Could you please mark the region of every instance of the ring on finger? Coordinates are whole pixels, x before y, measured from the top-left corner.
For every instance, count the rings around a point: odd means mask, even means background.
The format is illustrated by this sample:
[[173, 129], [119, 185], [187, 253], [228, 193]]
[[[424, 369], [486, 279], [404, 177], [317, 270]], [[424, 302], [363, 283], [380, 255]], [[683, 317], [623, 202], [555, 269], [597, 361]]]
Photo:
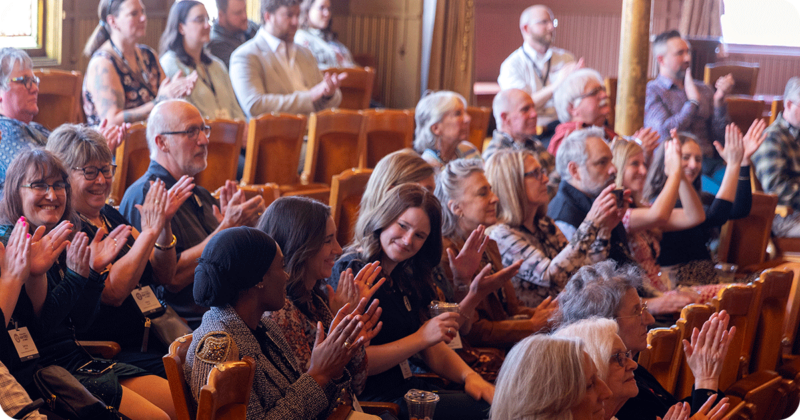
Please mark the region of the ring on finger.
[[118, 242], [116, 238], [111, 238], [114, 240], [115, 246], [115, 248], [118, 244]]
[[343, 346], [345, 349], [349, 349], [351, 345], [351, 343], [346, 339]]
[[452, 334], [452, 329], [450, 328], [447, 329], [447, 334], [450, 335], [448, 334]]
[[160, 204], [160, 200], [156, 199], [158, 200], [155, 200], [155, 205], [159, 205]]

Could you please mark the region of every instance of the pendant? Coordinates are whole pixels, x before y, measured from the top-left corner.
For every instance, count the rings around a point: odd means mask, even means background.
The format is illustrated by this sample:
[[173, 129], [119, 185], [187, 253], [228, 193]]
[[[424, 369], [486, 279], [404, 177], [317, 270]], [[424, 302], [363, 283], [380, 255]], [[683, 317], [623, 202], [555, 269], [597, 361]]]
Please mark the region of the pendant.
[[407, 296], [403, 296], [404, 303], [407, 310], [410, 312], [412, 309], [410, 302]]

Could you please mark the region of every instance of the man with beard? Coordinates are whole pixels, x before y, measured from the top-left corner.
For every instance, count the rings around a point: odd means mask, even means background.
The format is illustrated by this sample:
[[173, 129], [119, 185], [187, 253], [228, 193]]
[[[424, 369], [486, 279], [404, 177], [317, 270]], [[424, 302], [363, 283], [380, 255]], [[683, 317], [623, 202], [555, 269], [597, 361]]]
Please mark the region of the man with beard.
[[621, 220], [628, 208], [630, 191], [616, 196], [613, 192], [617, 171], [612, 162], [612, 151], [603, 139], [604, 131], [597, 126], [574, 131], [563, 142], [556, 155], [556, 169], [562, 178], [557, 193], [548, 206], [547, 216], [553, 219], [566, 238], [571, 240], [573, 235], [592, 207], [594, 201], [606, 201], [609, 206], [617, 205], [617, 222], [607, 224], [614, 227], [610, 233], [601, 229], [593, 247], [610, 247], [608, 257], [621, 264], [636, 264], [629, 254], [626, 233]]
[[693, 134], [703, 153], [703, 173], [709, 176], [721, 171], [724, 162], [714, 148], [713, 141], [724, 143], [725, 127], [730, 121], [725, 100], [734, 85], [733, 77], [729, 74], [718, 79], [715, 84], [716, 92], [701, 81], [692, 79], [690, 68], [691, 52], [689, 44], [683, 39], [678, 31], [673, 30], [658, 35], [653, 43], [653, 53], [659, 65], [659, 76], [647, 84], [644, 123], [645, 127], [652, 128], [664, 139], [670, 139], [669, 131], [673, 129]]
[[216, 0], [216, 4], [218, 11], [218, 16], [212, 27], [209, 41], [207, 47], [211, 54], [222, 60], [225, 64], [227, 68], [230, 68], [230, 57], [234, 50], [240, 46], [245, 42], [253, 38], [259, 29], [259, 25], [247, 18], [246, 5], [245, 0]]
[[530, 94], [535, 104], [539, 122], [545, 129], [540, 138], [545, 144], [552, 135], [558, 122], [552, 98], [555, 90], [567, 75], [583, 66], [583, 58], [576, 62], [572, 54], [562, 49], [551, 47], [557, 22], [549, 8], [543, 5], [533, 5], [524, 10], [520, 18], [520, 28], [524, 41], [523, 46], [514, 51], [501, 65], [498, 83], [502, 90], [514, 88], [521, 89]]

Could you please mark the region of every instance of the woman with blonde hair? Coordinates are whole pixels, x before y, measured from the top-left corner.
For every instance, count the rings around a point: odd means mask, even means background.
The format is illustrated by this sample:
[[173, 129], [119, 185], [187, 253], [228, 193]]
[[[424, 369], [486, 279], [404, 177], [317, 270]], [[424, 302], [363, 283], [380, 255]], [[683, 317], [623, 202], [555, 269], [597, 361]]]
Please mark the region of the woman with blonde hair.
[[365, 213], [369, 212], [381, 203], [390, 189], [405, 183], [416, 183], [431, 192], [435, 189], [434, 169], [412, 149], [403, 149], [389, 154], [382, 158], [376, 165], [368, 182], [361, 200], [359, 213]]
[[503, 150], [492, 156], [487, 163], [486, 174], [494, 192], [499, 197], [497, 224], [487, 229], [489, 237], [496, 242], [502, 256], [502, 262], [506, 267], [517, 261], [523, 261], [518, 274], [512, 280], [520, 301], [528, 307], [536, 307], [548, 297], [556, 297], [574, 272], [582, 266], [606, 259], [608, 254], [608, 247], [593, 246], [596, 240], [607, 240], [613, 226], [607, 226], [615, 221], [616, 207], [613, 200], [604, 200], [609, 195], [606, 190], [600, 195], [570, 241], [563, 235], [552, 219], [546, 215], [549, 198], [547, 191], [548, 175], [531, 152]]

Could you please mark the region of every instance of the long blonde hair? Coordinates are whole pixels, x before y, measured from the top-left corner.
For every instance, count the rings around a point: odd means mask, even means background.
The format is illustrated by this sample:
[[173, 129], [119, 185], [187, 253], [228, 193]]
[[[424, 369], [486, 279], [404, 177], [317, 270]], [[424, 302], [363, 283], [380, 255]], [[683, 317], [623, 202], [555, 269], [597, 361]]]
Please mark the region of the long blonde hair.
[[388, 191], [396, 186], [406, 183], [418, 183], [434, 175], [434, 169], [412, 149], [402, 149], [383, 157], [376, 165], [370, 177], [360, 203], [360, 213], [367, 213], [382, 203]]
[[[643, 150], [641, 146], [635, 142], [622, 139], [617, 139], [612, 146], [612, 163], [617, 169], [615, 183], [618, 188], [624, 188], [623, 181], [625, 170], [629, 159], [638, 154], [643, 154]], [[634, 202], [638, 204], [642, 202], [641, 199], [642, 191], [637, 192], [632, 192], [634, 196]]]
[[512, 227], [518, 227], [522, 225], [529, 212], [536, 211], [536, 217], [541, 217], [546, 214], [547, 206], [543, 205], [533, 210], [528, 202], [524, 177], [524, 159], [529, 156], [536, 159], [535, 155], [527, 150], [513, 150], [507, 149], [499, 151], [492, 155], [486, 164], [485, 173], [487, 178], [499, 200], [498, 205], [498, 223], [505, 223]]

